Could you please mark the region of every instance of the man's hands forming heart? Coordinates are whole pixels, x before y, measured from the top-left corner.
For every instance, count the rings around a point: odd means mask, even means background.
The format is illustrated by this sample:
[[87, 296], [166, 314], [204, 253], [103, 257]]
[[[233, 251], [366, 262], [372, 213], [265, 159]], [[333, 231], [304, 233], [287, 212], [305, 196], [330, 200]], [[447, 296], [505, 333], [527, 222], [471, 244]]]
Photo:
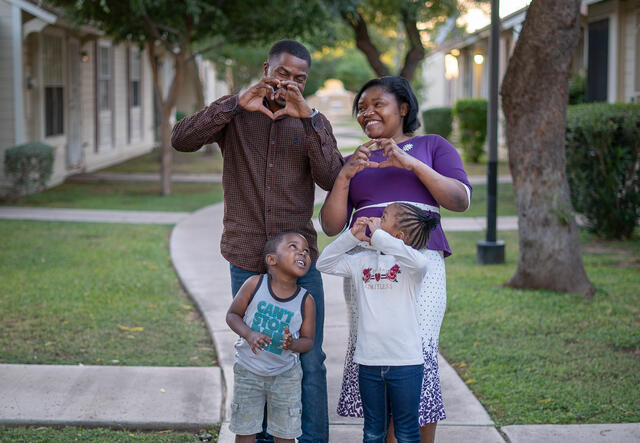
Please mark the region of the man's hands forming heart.
[[[238, 104], [248, 111], [256, 111], [261, 112], [270, 118], [275, 119], [281, 116], [288, 115], [295, 118], [309, 118], [313, 112], [304, 99], [300, 90], [293, 81], [284, 81], [269, 77], [265, 77], [259, 82], [240, 95], [238, 99]], [[271, 100], [275, 99], [277, 93], [285, 100], [285, 107], [273, 112], [264, 104], [264, 98]]]

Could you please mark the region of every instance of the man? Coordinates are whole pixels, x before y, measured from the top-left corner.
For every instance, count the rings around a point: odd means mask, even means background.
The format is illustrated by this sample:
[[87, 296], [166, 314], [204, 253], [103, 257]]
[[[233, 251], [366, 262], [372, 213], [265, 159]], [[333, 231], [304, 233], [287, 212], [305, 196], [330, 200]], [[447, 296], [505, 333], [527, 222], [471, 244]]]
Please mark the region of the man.
[[[311, 64], [309, 52], [302, 44], [291, 40], [282, 40], [273, 45], [264, 64], [264, 77], [241, 95], [222, 97], [201, 111], [180, 121], [173, 129], [172, 144], [178, 151], [195, 151], [205, 144], [217, 142], [223, 155], [224, 227], [221, 242], [221, 252], [230, 263], [232, 290], [234, 296], [247, 278], [265, 271], [262, 256], [266, 241], [280, 232], [289, 231], [301, 232], [308, 240], [313, 263], [318, 258], [316, 233], [311, 220], [313, 212], [315, 183], [325, 190], [330, 190], [344, 162], [339, 152], [328, 120], [316, 110], [310, 108], [302, 95]], [[322, 349], [324, 314], [324, 297], [321, 277], [314, 263], [308, 273], [297, 282], [312, 294], [316, 303], [316, 328], [313, 349], [301, 356], [303, 373], [302, 390], [302, 436], [298, 442], [328, 442], [328, 423], [325, 356]]]

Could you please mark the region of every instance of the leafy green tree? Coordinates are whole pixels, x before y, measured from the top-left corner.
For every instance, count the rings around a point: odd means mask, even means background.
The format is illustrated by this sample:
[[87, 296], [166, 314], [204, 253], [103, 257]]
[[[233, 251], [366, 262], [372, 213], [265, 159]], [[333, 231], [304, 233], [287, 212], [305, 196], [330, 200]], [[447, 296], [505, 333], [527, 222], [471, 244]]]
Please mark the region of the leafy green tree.
[[[312, 41], [326, 31], [324, 26], [329, 16], [326, 5], [319, 0], [244, 0], [240, 2], [229, 2], [200, 0], [50, 0], [53, 4], [64, 8], [70, 18], [79, 24], [91, 23], [117, 41], [128, 41], [146, 49], [152, 69], [154, 92], [160, 116], [160, 129], [162, 149], [162, 194], [170, 194], [172, 159], [172, 150], [170, 144], [171, 131], [169, 120], [175, 106], [184, 75], [186, 63], [191, 62], [195, 48], [202, 48], [203, 44], [211, 43], [213, 48], [219, 48], [226, 44], [235, 43], [264, 42], [281, 38], [303, 37]], [[158, 59], [159, 51], [173, 59], [174, 76], [167, 91], [163, 90], [159, 80]]]
[[[455, 17], [466, 2], [459, 4], [458, 0], [433, 0], [426, 2], [419, 2], [412, 0], [326, 0], [335, 16], [339, 16], [351, 30], [357, 47], [364, 55], [377, 76], [390, 75], [394, 73], [412, 81], [420, 63], [426, 55], [429, 48], [426, 38], [428, 34], [434, 35], [449, 17]], [[390, 60], [389, 53], [396, 53]], [[398, 65], [397, 71], [390, 66]]]

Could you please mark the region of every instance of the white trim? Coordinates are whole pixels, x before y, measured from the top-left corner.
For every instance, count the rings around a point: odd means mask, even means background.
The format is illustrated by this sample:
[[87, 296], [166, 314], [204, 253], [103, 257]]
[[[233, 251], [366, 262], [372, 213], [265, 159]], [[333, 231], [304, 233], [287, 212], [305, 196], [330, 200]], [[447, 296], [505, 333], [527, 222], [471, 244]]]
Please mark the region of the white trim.
[[33, 18], [23, 24], [22, 33], [22, 37], [24, 41], [31, 33], [39, 33], [40, 31], [50, 24], [38, 18]]
[[38, 7], [32, 3], [24, 0], [4, 0], [13, 6], [25, 11], [41, 19], [50, 24], [54, 24], [57, 20], [57, 16]]
[[619, 0], [614, 0], [613, 11], [609, 16], [609, 39], [608, 76], [609, 82], [607, 86], [607, 99], [609, 103], [615, 103], [617, 98], [617, 88], [618, 80], [617, 76], [618, 60], [619, 22]]
[[24, 119], [24, 107], [23, 80], [22, 39], [22, 34], [21, 11], [19, 7], [14, 4], [11, 9], [12, 15], [12, 51], [13, 69], [14, 111], [14, 141], [17, 146], [25, 142]]
[[467, 194], [468, 200], [468, 204], [467, 209], [469, 209], [471, 202], [471, 192], [468, 186], [465, 184], [461, 182], [463, 185]]

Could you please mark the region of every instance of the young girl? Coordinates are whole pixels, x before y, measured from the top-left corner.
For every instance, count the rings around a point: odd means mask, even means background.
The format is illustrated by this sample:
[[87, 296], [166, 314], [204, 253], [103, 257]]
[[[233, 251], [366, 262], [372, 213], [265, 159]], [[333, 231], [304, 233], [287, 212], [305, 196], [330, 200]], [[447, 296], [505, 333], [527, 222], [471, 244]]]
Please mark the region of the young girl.
[[[358, 332], [354, 361], [359, 364], [359, 383], [364, 415], [364, 442], [385, 442], [389, 412], [392, 416], [395, 436], [401, 442], [421, 442], [418, 414], [424, 363], [420, 336], [415, 310], [416, 295], [427, 270], [427, 259], [419, 250], [426, 246], [431, 230], [439, 223], [439, 217], [406, 203], [395, 203], [386, 207], [381, 218], [360, 217], [351, 228], [324, 249], [316, 265], [321, 272], [352, 278], [355, 284], [359, 315], [357, 326]], [[345, 254], [362, 242], [367, 242], [364, 249], [352, 255]], [[367, 228], [372, 232], [369, 237], [366, 232]]]

